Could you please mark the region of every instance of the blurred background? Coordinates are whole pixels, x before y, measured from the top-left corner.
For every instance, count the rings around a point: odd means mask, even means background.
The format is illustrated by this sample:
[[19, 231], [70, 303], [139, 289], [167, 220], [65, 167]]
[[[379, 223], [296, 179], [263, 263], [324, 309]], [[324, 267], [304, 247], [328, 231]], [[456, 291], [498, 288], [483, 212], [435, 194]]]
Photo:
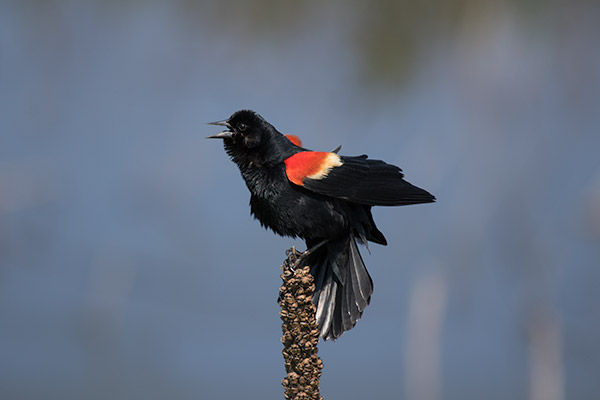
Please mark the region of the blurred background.
[[597, 399], [600, 392], [600, 22], [600, 3], [593, 1], [326, 1], [20, 1], [3, 1], [0, 7], [0, 399], [193, 399], [282, 398], [283, 367], [277, 299], [284, 249], [302, 243], [264, 231], [249, 215], [248, 190], [218, 141], [204, 139], [217, 131], [205, 122], [223, 119], [242, 107], [256, 110], [283, 132], [300, 136], [308, 148], [325, 151], [343, 144], [342, 155], [366, 154], [402, 166], [409, 180], [437, 195], [437, 204], [374, 210], [374, 216], [390, 245], [361, 251], [375, 283], [375, 294], [360, 323], [338, 341], [319, 345], [325, 365], [321, 388], [326, 399], [394, 398], [401, 399]]

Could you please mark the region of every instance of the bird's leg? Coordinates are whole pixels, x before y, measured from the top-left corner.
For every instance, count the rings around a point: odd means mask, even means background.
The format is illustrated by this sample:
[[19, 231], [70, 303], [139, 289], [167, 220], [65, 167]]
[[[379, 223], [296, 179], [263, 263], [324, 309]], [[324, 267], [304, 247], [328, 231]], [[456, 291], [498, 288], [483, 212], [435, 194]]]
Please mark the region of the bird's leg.
[[329, 240], [330, 239], [325, 239], [314, 246], [302, 252], [291, 267], [291, 270], [294, 271], [304, 259], [321, 247], [326, 244]]
[[[329, 241], [329, 239], [325, 239], [309, 249], [308, 249], [301, 253], [299, 255], [289, 267], [292, 272], [295, 273], [296, 269], [303, 260], [307, 257], [325, 244]], [[288, 261], [292, 259], [291, 255], [297, 253], [295, 246], [291, 246], [293, 247], [285, 252], [288, 257]], [[279, 304], [283, 299], [281, 288], [279, 294], [277, 301]]]

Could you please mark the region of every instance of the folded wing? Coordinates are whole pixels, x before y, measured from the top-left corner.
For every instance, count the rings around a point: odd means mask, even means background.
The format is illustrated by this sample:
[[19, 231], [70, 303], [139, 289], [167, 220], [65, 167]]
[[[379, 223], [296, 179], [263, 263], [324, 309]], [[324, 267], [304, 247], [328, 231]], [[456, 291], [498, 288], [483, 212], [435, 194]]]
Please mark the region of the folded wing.
[[290, 181], [307, 189], [321, 194], [343, 199], [364, 205], [394, 206], [427, 203], [435, 201], [435, 197], [426, 191], [411, 184], [403, 179], [404, 176], [401, 169], [396, 166], [388, 164], [382, 161], [369, 159], [364, 155], [354, 157], [340, 156], [334, 153], [305, 151], [297, 153], [285, 160], [287, 177]]

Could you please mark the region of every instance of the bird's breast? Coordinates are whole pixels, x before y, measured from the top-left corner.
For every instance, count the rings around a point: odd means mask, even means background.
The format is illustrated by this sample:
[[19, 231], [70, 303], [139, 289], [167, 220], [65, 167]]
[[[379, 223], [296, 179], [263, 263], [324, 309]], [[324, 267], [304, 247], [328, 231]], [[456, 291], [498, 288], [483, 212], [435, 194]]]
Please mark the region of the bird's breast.
[[337, 236], [348, 230], [348, 223], [347, 218], [338, 200], [313, 193], [290, 182], [285, 173], [285, 168], [273, 168], [246, 174], [244, 178], [251, 193], [250, 205], [252, 214], [266, 227], [283, 236], [300, 237], [305, 239], [314, 237], [321, 238]]

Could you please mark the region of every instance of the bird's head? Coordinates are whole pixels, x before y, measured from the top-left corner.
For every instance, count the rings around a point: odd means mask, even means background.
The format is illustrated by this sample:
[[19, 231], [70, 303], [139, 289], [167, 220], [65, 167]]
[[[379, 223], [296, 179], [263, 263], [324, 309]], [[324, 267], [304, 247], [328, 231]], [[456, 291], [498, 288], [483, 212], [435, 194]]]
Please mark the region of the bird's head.
[[250, 165], [274, 165], [282, 162], [296, 152], [300, 151], [300, 147], [295, 144], [279, 132], [256, 112], [249, 110], [239, 110], [226, 120], [210, 123], [212, 125], [224, 126], [228, 129], [207, 138], [223, 139], [225, 150], [236, 164], [242, 169]]
[[223, 139], [227, 148], [241, 150], [254, 148], [260, 145], [269, 133], [274, 128], [257, 113], [250, 110], [241, 110], [236, 112], [227, 120], [209, 123], [211, 125], [225, 126], [227, 129], [215, 135], [208, 136], [208, 138], [214, 138]]

